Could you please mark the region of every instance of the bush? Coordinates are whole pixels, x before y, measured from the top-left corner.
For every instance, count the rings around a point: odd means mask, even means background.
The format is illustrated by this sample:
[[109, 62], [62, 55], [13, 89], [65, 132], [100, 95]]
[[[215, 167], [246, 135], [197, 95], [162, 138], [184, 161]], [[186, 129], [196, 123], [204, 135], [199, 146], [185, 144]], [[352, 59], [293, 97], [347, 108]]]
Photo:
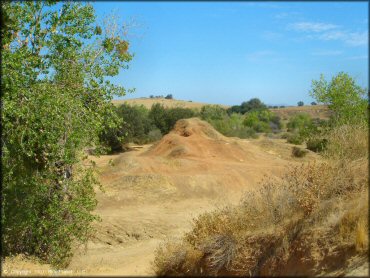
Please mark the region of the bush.
[[123, 123], [120, 128], [120, 133], [125, 135], [123, 142], [126, 143], [133, 142], [137, 144], [143, 144], [148, 142], [148, 138], [147, 136], [150, 130], [152, 130], [154, 126], [148, 116], [150, 111], [142, 105], [138, 106], [139, 105], [129, 105], [125, 103], [118, 107], [117, 111], [118, 115], [123, 121]]
[[[265, 179], [258, 188], [245, 194], [239, 205], [226, 207], [200, 215], [194, 222], [193, 229], [181, 239], [164, 243], [155, 252], [154, 268], [157, 275], [220, 276], [287, 276], [294, 275], [313, 276], [332, 271], [348, 262], [351, 256], [345, 256], [350, 251], [354, 255], [366, 256], [368, 240], [365, 235], [368, 228], [367, 215], [367, 178], [358, 180], [352, 167], [342, 163], [315, 163], [294, 167], [280, 180]], [[336, 264], [327, 259], [329, 255], [317, 255], [322, 249], [327, 250], [336, 250], [329, 256], [334, 261], [345, 258], [345, 262], [341, 261]], [[335, 224], [328, 224], [329, 219], [335, 219]], [[292, 263], [300, 262], [297, 267], [292, 267]]]
[[252, 128], [244, 126], [243, 121], [243, 116], [237, 113], [234, 113], [229, 116], [225, 114], [222, 119], [208, 119], [207, 121], [218, 131], [222, 134], [226, 136], [233, 137], [238, 137], [243, 139], [250, 138], [257, 138], [257, 134], [256, 133]]
[[148, 136], [148, 143], [150, 142], [154, 142], [160, 140], [162, 138], [162, 134], [160, 130], [157, 128], [154, 129], [150, 131], [149, 132], [147, 138]]
[[280, 118], [281, 117], [279, 117], [268, 110], [261, 110], [257, 111], [254, 111], [246, 113], [245, 116], [244, 125], [253, 129], [257, 132], [269, 132], [273, 131], [275, 132], [279, 131], [281, 127]]
[[220, 120], [224, 118], [227, 114], [226, 109], [225, 109], [218, 105], [206, 105], [202, 107], [200, 112], [200, 116], [202, 120]]
[[292, 156], [302, 158], [300, 157], [304, 157], [308, 152], [308, 151], [297, 147], [293, 147], [292, 150]]
[[173, 99], [173, 95], [172, 94], [168, 94], [165, 98], [166, 99]]
[[325, 144], [325, 148], [323, 154], [327, 157], [338, 159], [349, 160], [354, 160], [363, 158], [368, 157], [369, 143], [369, 130], [367, 124], [354, 124], [350, 125], [345, 125], [333, 128], [328, 130], [324, 132], [322, 136], [327, 139], [327, 143]]
[[292, 133], [288, 134], [287, 138], [287, 142], [293, 144], [297, 145], [301, 145], [304, 141], [302, 137], [297, 133]]
[[162, 105], [158, 103], [152, 105], [152, 107], [148, 115], [149, 118], [156, 127], [160, 130], [162, 134], [167, 134], [174, 126], [178, 120], [183, 119], [190, 118], [195, 116], [195, 112], [188, 108], [183, 108], [179, 107], [173, 108], [166, 108]]
[[325, 139], [315, 138], [310, 138], [306, 143], [308, 149], [315, 152], [322, 152], [326, 149], [328, 141], [324, 138]]
[[296, 104], [299, 106], [304, 106], [304, 102], [302, 101], [300, 101]]

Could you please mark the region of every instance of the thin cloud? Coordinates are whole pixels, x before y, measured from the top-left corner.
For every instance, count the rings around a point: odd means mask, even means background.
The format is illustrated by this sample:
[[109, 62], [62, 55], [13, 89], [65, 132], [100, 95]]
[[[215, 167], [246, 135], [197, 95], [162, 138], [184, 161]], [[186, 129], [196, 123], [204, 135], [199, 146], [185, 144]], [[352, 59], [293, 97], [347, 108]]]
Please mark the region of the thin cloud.
[[288, 25], [289, 29], [294, 30], [298, 32], [306, 33], [306, 38], [311, 39], [316, 39], [324, 41], [331, 41], [336, 40], [341, 41], [348, 45], [353, 46], [362, 46], [368, 44], [368, 31], [360, 32], [353, 32], [346, 30], [340, 29], [340, 26], [333, 24], [329, 23], [315, 22], [298, 22]]
[[337, 50], [330, 50], [328, 51], [319, 51], [311, 53], [311, 55], [316, 56], [337, 56], [343, 54], [343, 51]]
[[355, 56], [347, 57], [346, 60], [368, 60], [368, 56], [366, 55], [361, 55], [359, 56]]
[[339, 26], [333, 24], [316, 22], [298, 22], [290, 25], [290, 28], [297, 31], [310, 32], [321, 32], [330, 30], [338, 28]]

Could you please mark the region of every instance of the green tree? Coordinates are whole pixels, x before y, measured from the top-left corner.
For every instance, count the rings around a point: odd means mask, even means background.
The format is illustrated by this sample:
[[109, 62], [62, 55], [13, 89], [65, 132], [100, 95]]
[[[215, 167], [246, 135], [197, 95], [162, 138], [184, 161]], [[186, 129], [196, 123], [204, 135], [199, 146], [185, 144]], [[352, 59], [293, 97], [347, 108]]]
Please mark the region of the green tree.
[[296, 104], [299, 106], [304, 106], [304, 102], [302, 101], [300, 101]]
[[331, 81], [329, 82], [325, 80], [324, 75], [321, 75], [319, 80], [313, 80], [311, 85], [310, 96], [316, 99], [317, 102], [327, 104], [329, 108], [333, 113], [331, 119], [332, 124], [338, 124], [362, 122], [367, 122], [367, 114], [368, 102], [365, 88], [361, 88], [351, 76], [341, 71], [340, 73], [332, 77]]
[[113, 95], [125, 95], [124, 88], [111, 84], [105, 77], [117, 75], [120, 68], [126, 68], [131, 56], [128, 51], [129, 44], [122, 35], [122, 31], [111, 20], [107, 26], [97, 26], [93, 7], [89, 4], [68, 1], [58, 4], [54, 1], [2, 2], [4, 26], [1, 31], [2, 39], [2, 122], [3, 126], [2, 143], [2, 176], [3, 180], [2, 203], [2, 236], [3, 255], [22, 253], [34, 255], [52, 264], [62, 266], [67, 264], [72, 254], [72, 248], [75, 244], [86, 242], [92, 232], [91, 223], [96, 217], [91, 213], [96, 205], [94, 186], [98, 184], [91, 168], [85, 167], [80, 163], [84, 156], [83, 148], [99, 144], [98, 138], [104, 124], [112, 128], [118, 124], [119, 120], [115, 114], [111, 102]]
[[267, 107], [262, 101], [257, 98], [253, 98], [246, 102], [244, 102], [239, 106], [233, 106], [227, 110], [229, 114], [234, 113], [239, 113], [244, 114], [251, 111], [259, 110], [263, 110], [267, 109]]

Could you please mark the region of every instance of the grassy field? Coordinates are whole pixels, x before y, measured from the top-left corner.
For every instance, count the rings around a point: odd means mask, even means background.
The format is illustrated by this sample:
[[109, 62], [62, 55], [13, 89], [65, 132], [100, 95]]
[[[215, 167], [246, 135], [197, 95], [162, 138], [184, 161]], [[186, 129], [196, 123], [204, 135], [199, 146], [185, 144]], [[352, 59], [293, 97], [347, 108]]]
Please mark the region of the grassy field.
[[[113, 100], [114, 105], [119, 105], [125, 103], [125, 102], [131, 105], [144, 105], [149, 110], [154, 103], [160, 103], [169, 108], [177, 107], [190, 108], [194, 108], [199, 109], [205, 105], [209, 105], [208, 103], [194, 102], [189, 101], [172, 99], [156, 98], [134, 98], [136, 99], [118, 100]], [[307, 113], [313, 118], [327, 119], [329, 117], [330, 113], [326, 105], [317, 105], [313, 106], [291, 106], [283, 108], [279, 108], [271, 109], [270, 110], [275, 113], [283, 119], [287, 119], [298, 113]], [[231, 106], [225, 105], [219, 105], [226, 109]]]
[[[165, 107], [170, 108], [176, 107], [191, 108], [191, 109], [196, 108], [200, 109], [202, 107], [206, 105], [208, 105], [208, 103], [204, 103], [196, 102], [181, 100], [172, 99], [158, 98], [135, 98], [137, 99], [117, 100], [113, 100], [114, 105], [119, 105], [125, 103], [125, 102], [131, 105], [144, 105], [145, 107], [150, 109], [152, 105], [156, 103], [160, 103], [164, 105]], [[226, 108], [230, 107], [226, 105], [221, 105], [222, 107]]]

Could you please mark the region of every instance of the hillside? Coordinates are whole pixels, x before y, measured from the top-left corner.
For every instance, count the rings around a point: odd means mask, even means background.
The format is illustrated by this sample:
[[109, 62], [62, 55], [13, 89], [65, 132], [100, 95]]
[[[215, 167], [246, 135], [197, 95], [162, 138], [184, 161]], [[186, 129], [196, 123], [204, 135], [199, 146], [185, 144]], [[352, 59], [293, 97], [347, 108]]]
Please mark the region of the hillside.
[[301, 113], [306, 113], [312, 117], [313, 118], [328, 119], [330, 115], [330, 111], [326, 105], [316, 105], [314, 106], [291, 106], [283, 108], [271, 108], [270, 110], [275, 113], [283, 119], [288, 119], [296, 114]]
[[[211, 105], [208, 103], [193, 102], [182, 100], [171, 99], [157, 98], [134, 98], [136, 99], [119, 100], [115, 100], [111, 101], [116, 105], [119, 105], [125, 103], [132, 105], [143, 105], [147, 108], [150, 109], [152, 105], [156, 103], [160, 103], [169, 108], [176, 107], [191, 108], [199, 109], [206, 105]], [[282, 108], [270, 108], [271, 111], [275, 113], [283, 119], [288, 119], [294, 115], [300, 113], [307, 113], [313, 118], [327, 119], [330, 115], [330, 111], [328, 109], [326, 105], [317, 105], [313, 106], [300, 106], [302, 107], [294, 106], [290, 106]], [[219, 105], [226, 109], [231, 106], [225, 105]]]
[[[199, 109], [205, 105], [208, 105], [208, 103], [193, 102], [189, 101], [172, 99], [158, 98], [134, 98], [136, 99], [119, 100], [115, 100], [111, 101], [116, 105], [119, 105], [125, 103], [125, 102], [131, 105], [144, 105], [145, 107], [150, 109], [153, 104], [158, 103], [162, 104], [166, 107], [171, 108], [176, 107], [191, 108], [197, 108]], [[222, 107], [226, 108], [230, 107], [225, 105], [221, 105]]]

